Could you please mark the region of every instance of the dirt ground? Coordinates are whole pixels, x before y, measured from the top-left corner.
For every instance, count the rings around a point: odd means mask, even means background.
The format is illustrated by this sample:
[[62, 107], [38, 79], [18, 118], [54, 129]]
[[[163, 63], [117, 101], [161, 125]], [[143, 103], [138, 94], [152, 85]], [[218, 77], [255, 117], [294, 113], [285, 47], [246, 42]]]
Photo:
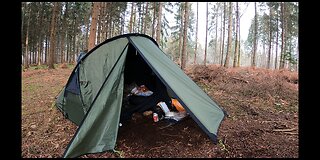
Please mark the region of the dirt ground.
[[[90, 157], [94, 158], [121, 157], [131, 158], [156, 157], [220, 157], [225, 158], [234, 157], [255, 158], [259, 157], [282, 158], [299, 158], [298, 111], [298, 73], [288, 71], [275, 71], [263, 69], [239, 68], [225, 68], [212, 65], [207, 67], [201, 66], [189, 67], [185, 72], [220, 106], [227, 111], [228, 115], [223, 121], [218, 132], [219, 143], [216, 145], [211, 142], [209, 138], [193, 120], [189, 117], [174, 125], [165, 128], [166, 123], [162, 121], [154, 123], [151, 116], [147, 117], [136, 113], [132, 120], [125, 124], [119, 129], [116, 149], [120, 153], [107, 152], [83, 155], [82, 158]], [[65, 119], [53, 104], [57, 95], [65, 84], [73, 68], [68, 68], [58, 68], [54, 70], [40, 69], [33, 69], [22, 71], [22, 122], [21, 130], [22, 142], [22, 158], [47, 157], [61, 157], [77, 128], [73, 123]]]

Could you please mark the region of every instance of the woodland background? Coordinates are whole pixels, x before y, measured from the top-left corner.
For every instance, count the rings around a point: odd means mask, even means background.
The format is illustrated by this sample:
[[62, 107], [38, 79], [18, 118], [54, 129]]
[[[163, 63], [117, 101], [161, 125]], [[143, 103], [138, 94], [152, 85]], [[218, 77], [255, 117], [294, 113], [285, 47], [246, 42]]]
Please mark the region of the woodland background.
[[[298, 28], [299, 2], [178, 2], [21, 2], [22, 13], [21, 17], [22, 23], [21, 27], [22, 63], [25, 69], [34, 65], [47, 65], [52, 68], [59, 63], [74, 63], [80, 52], [91, 48], [109, 38], [126, 33], [142, 33], [154, 38], [168, 56], [184, 69], [186, 65], [195, 64], [217, 64], [227, 67], [249, 66], [273, 69], [286, 69], [297, 71], [299, 58]], [[250, 3], [254, 5], [255, 15], [251, 21], [251, 25], [246, 40], [240, 40], [241, 19], [243, 14]], [[206, 3], [206, 33], [198, 33], [198, 3]], [[198, 34], [205, 34], [205, 44], [199, 43]], [[169, 17], [174, 19], [173, 23], [168, 22]], [[192, 4], [197, 9], [192, 11]]]

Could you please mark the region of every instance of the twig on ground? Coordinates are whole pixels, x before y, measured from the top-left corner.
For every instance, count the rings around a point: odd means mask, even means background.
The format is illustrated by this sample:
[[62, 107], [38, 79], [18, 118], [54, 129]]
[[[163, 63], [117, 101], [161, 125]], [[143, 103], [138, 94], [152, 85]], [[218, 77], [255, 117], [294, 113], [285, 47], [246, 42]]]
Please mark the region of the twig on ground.
[[298, 135], [298, 133], [292, 132], [284, 132], [284, 133], [292, 135]]
[[291, 129], [275, 129], [272, 131], [277, 132], [288, 132], [296, 130], [298, 128], [293, 128]]
[[246, 80], [244, 80], [236, 77], [232, 77], [230, 78], [235, 79], [246, 83], [250, 83]]

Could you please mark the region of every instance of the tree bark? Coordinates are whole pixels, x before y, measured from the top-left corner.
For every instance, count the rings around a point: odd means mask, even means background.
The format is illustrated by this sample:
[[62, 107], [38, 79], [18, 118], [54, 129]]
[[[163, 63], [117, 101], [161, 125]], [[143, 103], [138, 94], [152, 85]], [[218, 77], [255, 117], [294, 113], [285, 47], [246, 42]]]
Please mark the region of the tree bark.
[[240, 15], [238, 22], [238, 39], [239, 43], [238, 44], [238, 53], [237, 57], [238, 55], [237, 62], [237, 67], [240, 67], [240, 59], [241, 55], [240, 57], [241, 45], [240, 47], [241, 43], [240, 28], [240, 20], [241, 16]]
[[156, 13], [156, 2], [153, 2], [154, 11], [153, 14], [152, 29], [152, 38], [154, 38], [155, 31], [155, 27]]
[[138, 33], [142, 33], [143, 24], [143, 20], [142, 15], [141, 8], [143, 8], [141, 3], [137, 3], [139, 4], [138, 7], [138, 13], [139, 11], [138, 16]]
[[146, 17], [148, 14], [148, 6], [149, 2], [146, 2], [145, 16], [144, 21], [144, 25], [143, 34], [147, 33], [146, 32], [147, 22], [147, 18]]
[[64, 63], [65, 61], [65, 39], [67, 32], [66, 34], [67, 29], [67, 25], [68, 9], [68, 2], [67, 1], [65, 7], [66, 7], [62, 22], [62, 33], [61, 37], [62, 35], [61, 40], [61, 55], [62, 53], [61, 59], [61, 63]]
[[156, 40], [159, 45], [160, 43], [161, 37], [160, 39], [161, 33], [161, 24], [162, 20], [161, 22], [162, 14], [162, 2], [159, 2], [159, 6], [158, 17], [157, 25]]
[[44, 63], [43, 64], [47, 65], [47, 61], [48, 47], [48, 36], [46, 33], [45, 38], [45, 42], [44, 55]]
[[110, 2], [104, 2], [104, 11], [105, 9], [104, 15], [104, 19], [103, 17], [104, 21], [103, 25], [104, 23], [103, 28], [103, 35], [104, 39], [108, 39], [107, 35], [108, 23], [108, 11], [107, 13], [108, 7], [108, 3]]
[[[134, 7], [133, 12], [134, 10], [133, 15], [133, 19], [132, 28], [133, 30], [131, 31], [136, 32], [136, 26], [135, 28], [136, 22], [136, 7], [134, 4]], [[113, 25], [113, 22], [112, 23]]]
[[76, 42], [77, 33], [76, 30], [77, 26], [79, 26], [78, 20], [79, 20], [76, 16], [74, 20], [74, 24], [73, 27], [74, 25], [73, 34], [73, 54], [71, 63], [75, 64], [76, 60], [75, 61], [75, 56], [77, 53], [76, 47], [77, 49]]
[[256, 65], [256, 57], [257, 41], [257, 9], [256, 2], [254, 3], [255, 5], [255, 10], [254, 25], [255, 23], [254, 28], [254, 40], [253, 44], [254, 42], [253, 46], [254, 45], [253, 49], [252, 62], [251, 67], [255, 67]]
[[208, 2], [206, 2], [206, 28], [205, 43], [205, 47], [204, 60], [204, 64], [206, 67], [206, 63], [207, 51], [207, 42], [208, 28]]
[[93, 2], [92, 19], [90, 30], [89, 40], [88, 49], [89, 50], [90, 50], [95, 47], [96, 35], [97, 24], [97, 20], [99, 13], [99, 8], [100, 2]]
[[48, 68], [50, 69], [54, 69], [54, 65], [55, 51], [55, 46], [56, 30], [56, 21], [58, 13], [58, 5], [59, 7], [58, 3], [60, 2], [54, 2], [53, 11], [52, 19], [51, 24], [50, 42], [50, 50], [49, 55]]
[[188, 22], [188, 18], [189, 14], [188, 9], [189, 11], [188, 6], [188, 2], [185, 2], [185, 10], [184, 19], [185, 19], [184, 23], [184, 27], [182, 28], [184, 28], [183, 35], [184, 33], [183, 40], [182, 56], [182, 58], [181, 69], [185, 69], [186, 65], [186, 56], [185, 58], [187, 47], [187, 36]]
[[281, 51], [280, 55], [281, 53], [280, 60], [280, 69], [283, 69], [284, 67], [284, 60], [285, 48], [286, 50], [285, 45], [285, 40], [286, 42], [285, 35], [285, 31], [286, 33], [284, 25], [285, 23], [285, 14], [284, 16], [285, 9], [284, 2], [281, 2], [281, 9], [282, 25], [282, 38]]
[[41, 7], [40, 10], [41, 10], [39, 14], [40, 18], [39, 22], [40, 30], [38, 44], [39, 44], [38, 47], [38, 65], [41, 65], [41, 59], [42, 51], [42, 47], [43, 31], [42, 33], [43, 27], [42, 27], [43, 25], [44, 6], [44, 2], [38, 2], [41, 3]]
[[90, 24], [89, 22], [90, 16], [90, 11], [87, 11], [89, 12], [85, 15], [84, 24], [86, 25], [85, 40], [85, 45], [87, 50], [89, 48], [87, 48], [89, 44], [88, 40], [90, 38], [88, 36]]
[[[97, 43], [98, 45], [101, 41], [101, 25], [102, 19], [101, 21], [102, 15], [100, 14], [98, 14], [97, 25], [98, 25], [97, 28]], [[98, 10], [103, 12], [103, 10], [101, 10], [101, 6], [103, 2], [97, 2], [100, 3], [99, 6]]]
[[[218, 55], [217, 58], [218, 56], [219, 58], [218, 49], [218, 8], [216, 5], [215, 16], [216, 23], [215, 28], [215, 51], [214, 49], [213, 55], [216, 55], [214, 54]], [[220, 61], [216, 62], [219, 63], [219, 62]]]
[[28, 44], [29, 31], [30, 17], [30, 13], [31, 9], [30, 5], [29, 8], [26, 3], [26, 7], [28, 7], [28, 10], [26, 14], [26, 17], [28, 17], [27, 21], [26, 32], [25, 48], [25, 53], [23, 54], [25, 54], [24, 58], [25, 62], [24, 64], [24, 68], [29, 68], [28, 52], [29, 49], [27, 48], [29, 47]]
[[182, 60], [182, 48], [183, 44], [182, 46], [183, 41], [182, 43], [183, 35], [183, 31], [184, 17], [183, 8], [181, 4], [180, 6], [180, 10], [179, 10], [181, 18], [180, 22], [181, 24], [179, 35], [179, 44], [178, 48], [179, 47], [178, 51], [179, 53], [179, 58], [180, 66], [181, 68]]
[[224, 67], [229, 67], [229, 60], [231, 52], [232, 42], [232, 2], [229, 2], [229, 18], [228, 22], [229, 20], [228, 27], [228, 40], [227, 44], [228, 42], [227, 47], [228, 45], [227, 49], [227, 52], [225, 62]]
[[238, 46], [239, 41], [238, 34], [239, 17], [238, 3], [237, 1], [236, 4], [236, 35], [235, 46], [234, 59], [233, 63], [233, 67], [237, 67], [237, 61], [239, 49]]
[[276, 24], [277, 28], [276, 26], [277, 30], [276, 35], [276, 49], [275, 53], [276, 51], [275, 62], [275, 69], [277, 69], [277, 64], [278, 60], [277, 56], [278, 58], [278, 40], [279, 30], [278, 26], [279, 26], [278, 22], [279, 22], [278, 18], [278, 14], [277, 13]]
[[267, 68], [270, 69], [271, 56], [271, 52], [272, 46], [271, 47], [272, 39], [272, 17], [273, 19], [272, 12], [272, 6], [270, 6], [269, 10], [270, 14], [269, 19], [269, 44], [268, 53], [268, 57]]
[[196, 64], [196, 59], [197, 51], [198, 37], [198, 14], [199, 4], [198, 3], [200, 2], [197, 2], [197, 11], [196, 26], [196, 40], [195, 45], [194, 60], [194, 64]]
[[224, 44], [225, 30], [225, 26], [226, 12], [226, 2], [224, 2], [224, 14], [223, 18], [224, 16], [223, 21], [223, 26], [222, 31], [223, 29], [222, 33], [223, 35], [222, 36], [221, 51], [221, 62], [220, 62], [222, 67], [223, 63], [223, 59], [224, 51]]
[[134, 2], [132, 2], [131, 7], [131, 12], [129, 24], [129, 33], [132, 33], [133, 29], [133, 17], [134, 11], [133, 13], [134, 7]]

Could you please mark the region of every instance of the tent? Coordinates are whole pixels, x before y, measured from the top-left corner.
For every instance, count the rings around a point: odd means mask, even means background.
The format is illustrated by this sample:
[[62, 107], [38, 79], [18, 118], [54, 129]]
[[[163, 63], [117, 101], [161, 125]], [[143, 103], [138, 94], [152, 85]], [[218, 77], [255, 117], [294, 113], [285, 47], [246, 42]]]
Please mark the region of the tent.
[[158, 46], [155, 40], [146, 35], [132, 33], [117, 36], [106, 40], [89, 51], [77, 64], [73, 70], [65, 86], [58, 95], [56, 101], [56, 106], [63, 114], [68, 119], [78, 125], [77, 130], [65, 151], [63, 157], [77, 157], [89, 153], [96, 153], [114, 149], [116, 142], [122, 105], [124, 85], [125, 80], [135, 76], [125, 71], [131, 67], [126, 67], [130, 61], [134, 61], [134, 57], [140, 57], [162, 82], [171, 96], [179, 101], [192, 118], [216, 145], [217, 141], [217, 132], [221, 122], [225, 115], [224, 111], [194, 82], [171, 60], [167, 56]]

